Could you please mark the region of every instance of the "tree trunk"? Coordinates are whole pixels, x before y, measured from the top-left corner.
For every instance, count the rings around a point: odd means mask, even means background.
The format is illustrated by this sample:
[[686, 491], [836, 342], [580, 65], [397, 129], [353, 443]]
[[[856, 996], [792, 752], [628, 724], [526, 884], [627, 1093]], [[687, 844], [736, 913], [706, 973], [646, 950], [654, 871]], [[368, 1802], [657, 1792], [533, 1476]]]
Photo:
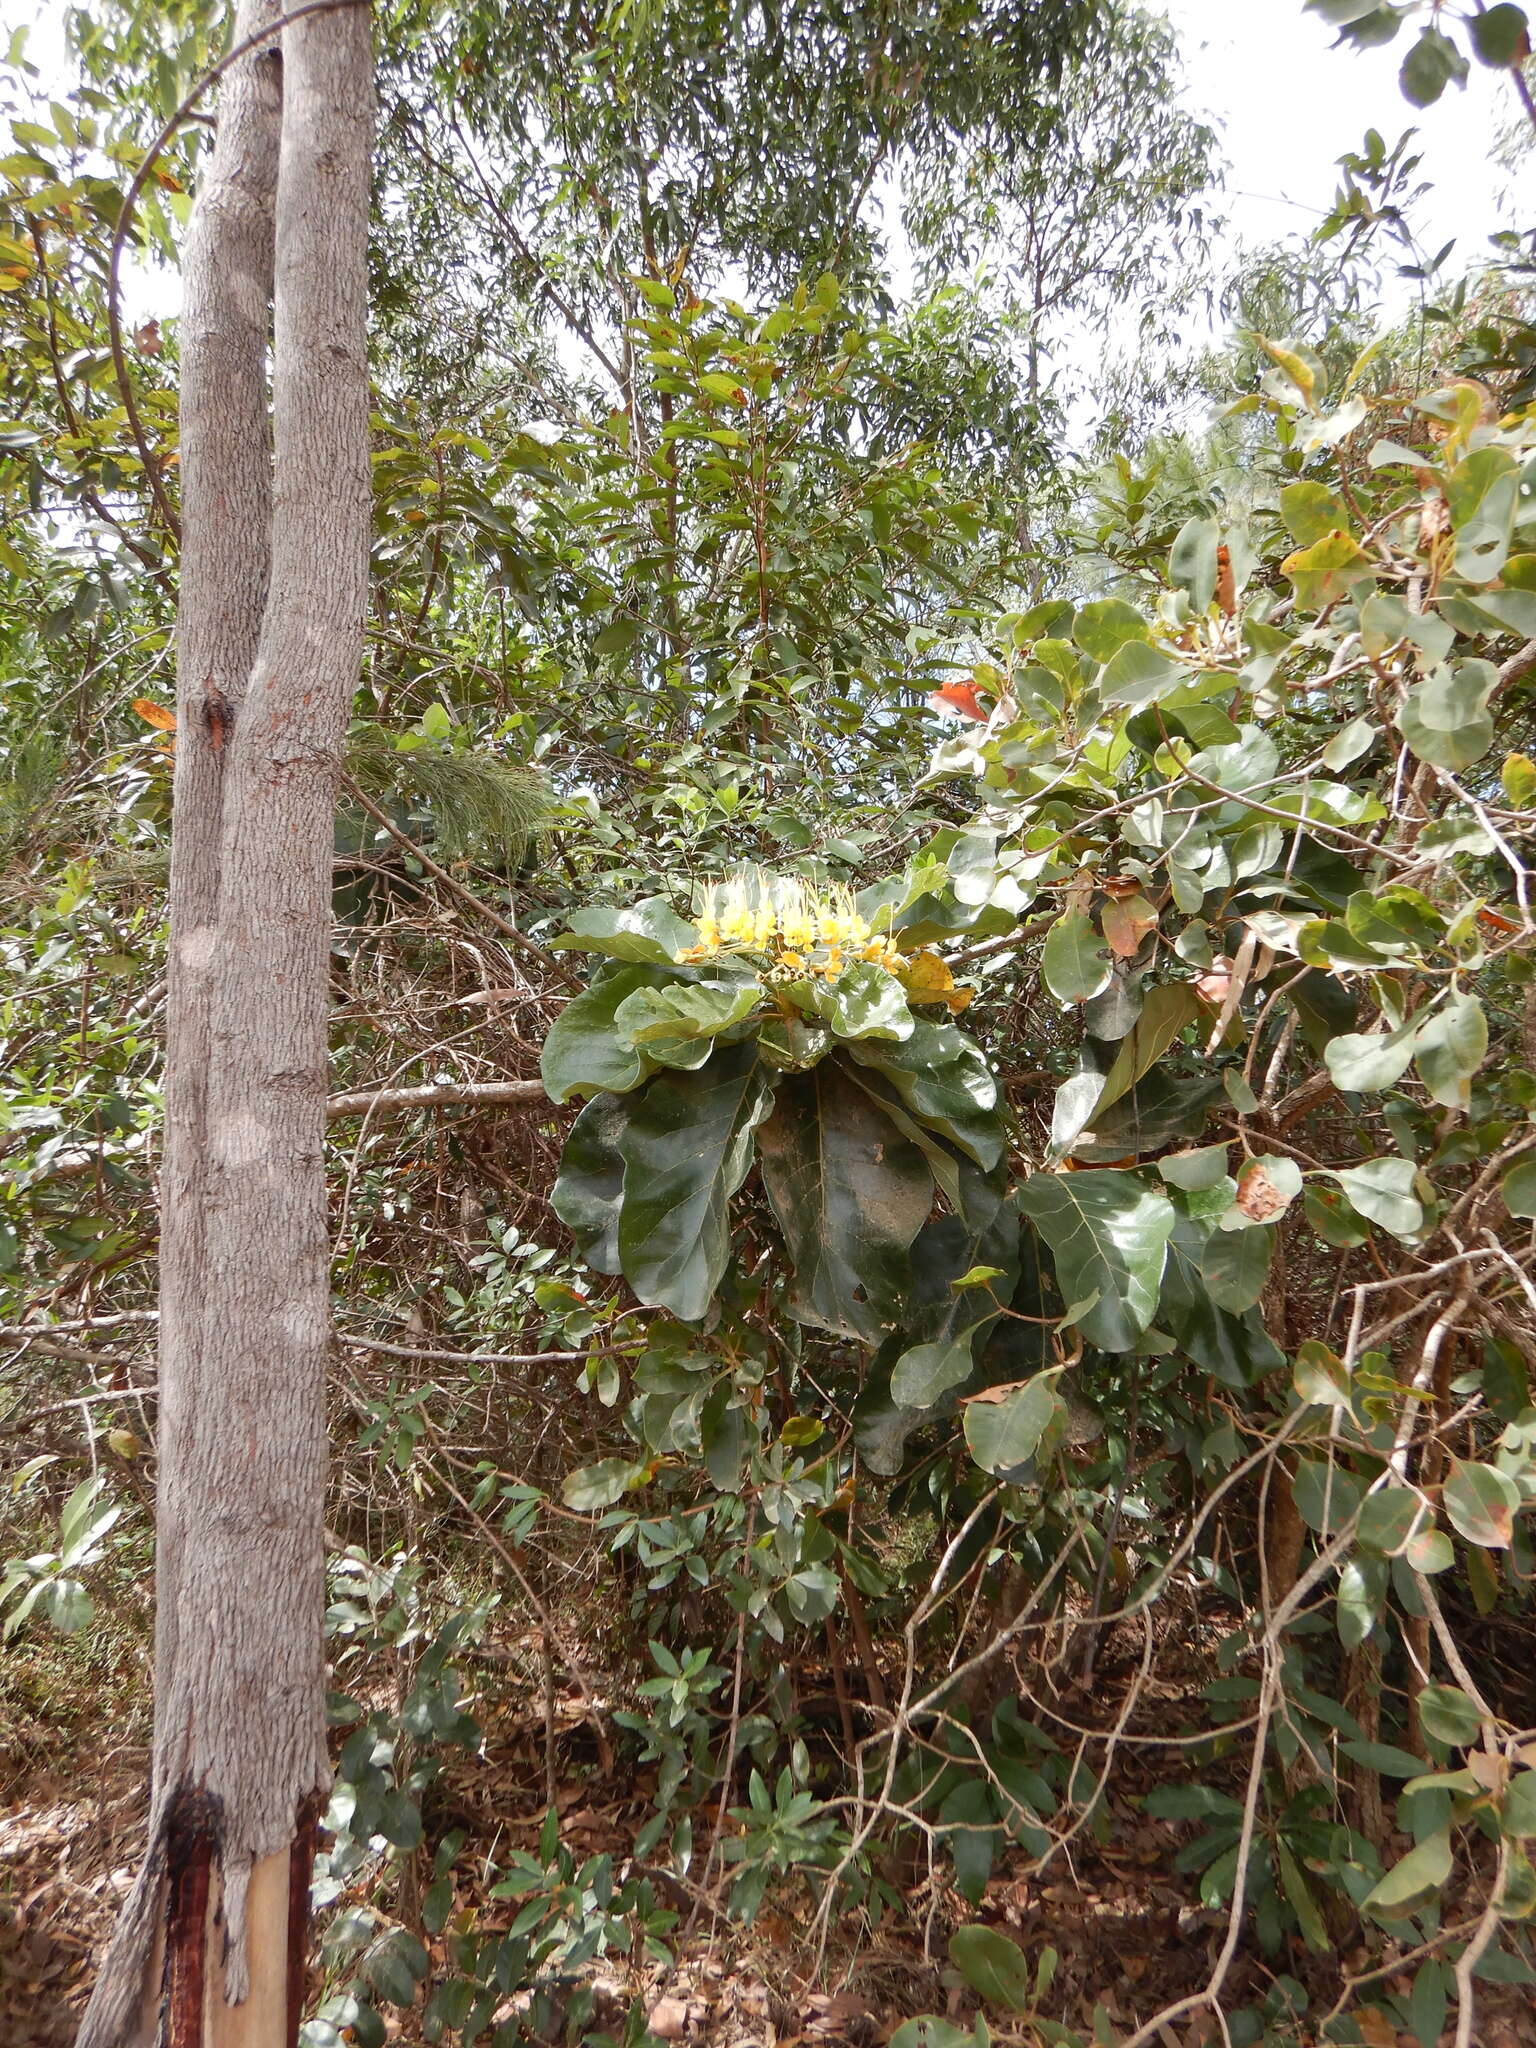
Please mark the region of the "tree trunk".
[[[183, 345], [184, 547], [178, 628], [178, 718], [162, 1237], [155, 1747], [148, 1848], [84, 2020], [79, 2048], [285, 2048], [299, 2024], [313, 1832], [327, 1782], [322, 1628], [328, 1248], [322, 1149], [327, 1081], [327, 979], [334, 796], [349, 707], [359, 679], [370, 522], [366, 329], [366, 237], [372, 94], [369, 16], [361, 3], [305, 17], [226, 76], [214, 153], [188, 235]], [[276, 0], [241, 0], [237, 41], [277, 19]], [[270, 454], [265, 379], [269, 296], [275, 299]]]

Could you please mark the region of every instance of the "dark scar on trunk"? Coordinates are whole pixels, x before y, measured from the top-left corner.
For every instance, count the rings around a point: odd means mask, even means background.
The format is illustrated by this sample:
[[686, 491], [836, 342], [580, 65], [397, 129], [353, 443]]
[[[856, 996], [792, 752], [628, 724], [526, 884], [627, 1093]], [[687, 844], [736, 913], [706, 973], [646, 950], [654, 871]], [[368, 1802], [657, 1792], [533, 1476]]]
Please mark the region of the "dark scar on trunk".
[[297, 1813], [295, 1838], [291, 1846], [288, 1903], [288, 2041], [296, 2042], [305, 2004], [307, 1947], [312, 1873], [323, 1801], [319, 1794], [312, 1794], [300, 1802]]
[[206, 1925], [213, 1859], [223, 1837], [223, 1802], [200, 1788], [184, 1787], [173, 1797], [164, 1826], [168, 1900], [165, 1957], [165, 2048], [198, 2048], [202, 2031], [206, 1958]]
[[223, 750], [224, 742], [234, 723], [234, 711], [218, 687], [210, 683], [204, 687], [203, 712], [213, 751], [217, 753]]

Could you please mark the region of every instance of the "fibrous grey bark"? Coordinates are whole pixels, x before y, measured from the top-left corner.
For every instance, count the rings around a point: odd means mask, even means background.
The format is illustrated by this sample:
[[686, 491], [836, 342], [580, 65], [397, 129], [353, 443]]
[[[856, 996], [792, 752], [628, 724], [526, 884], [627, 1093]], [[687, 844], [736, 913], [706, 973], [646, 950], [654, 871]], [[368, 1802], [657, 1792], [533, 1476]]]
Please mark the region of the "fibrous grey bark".
[[[279, 45], [238, 61], [224, 81], [214, 153], [188, 235], [183, 333], [183, 559], [178, 631], [178, 751], [173, 829], [171, 985], [162, 1206], [160, 1491], [157, 1534], [156, 1716], [149, 1846], [83, 2023], [79, 2048], [279, 2046], [295, 2036], [314, 1819], [329, 1775], [324, 1739], [323, 1594], [324, 1374], [328, 1327], [328, 1249], [322, 1146], [325, 1119], [332, 823], [347, 717], [360, 669], [370, 518], [366, 357], [366, 240], [373, 76], [367, 5], [343, 3], [282, 27]], [[275, 0], [241, 0], [236, 41], [278, 23]], [[266, 380], [269, 297], [274, 304], [270, 448]]]

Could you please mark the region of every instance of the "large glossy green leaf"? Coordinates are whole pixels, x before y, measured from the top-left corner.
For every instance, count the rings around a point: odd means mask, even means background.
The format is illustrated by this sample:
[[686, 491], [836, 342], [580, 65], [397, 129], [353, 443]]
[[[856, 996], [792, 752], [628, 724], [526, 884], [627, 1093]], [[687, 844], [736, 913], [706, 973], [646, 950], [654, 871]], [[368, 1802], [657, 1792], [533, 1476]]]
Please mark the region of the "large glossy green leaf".
[[1444, 1486], [1443, 1501], [1447, 1515], [1459, 1534], [1466, 1540], [1483, 1548], [1507, 1548], [1512, 1540], [1514, 1517], [1521, 1505], [1521, 1492], [1513, 1479], [1495, 1467], [1471, 1461], [1454, 1460]]
[[878, 1343], [897, 1320], [905, 1285], [905, 1255], [932, 1207], [934, 1182], [921, 1150], [903, 1136], [837, 1061], [827, 1060], [808, 1073], [783, 1080], [777, 1089], [773, 1111], [757, 1132], [757, 1145], [764, 1190], [779, 1222], [793, 1274], [790, 1307], [797, 1320], [851, 1338]]
[[799, 1007], [828, 1025], [837, 1038], [872, 1038], [899, 1041], [910, 1038], [915, 1023], [902, 986], [892, 975], [874, 963], [860, 962], [847, 968], [835, 981], [815, 980], [792, 984], [786, 992]]
[[1389, 1870], [1364, 1900], [1362, 1910], [1376, 1919], [1391, 1921], [1406, 1919], [1428, 1903], [1440, 1890], [1451, 1873], [1453, 1858], [1448, 1828], [1442, 1828], [1422, 1841]]
[[617, 1244], [624, 1274], [642, 1302], [666, 1308], [686, 1322], [706, 1314], [729, 1260], [728, 1203], [752, 1166], [754, 1129], [772, 1109], [772, 1090], [751, 1044], [723, 1049], [696, 1073], [656, 1076], [630, 1103], [630, 1113], [617, 1139], [624, 1166]]
[[617, 1234], [624, 1165], [618, 1141], [629, 1120], [629, 1099], [608, 1093], [596, 1095], [581, 1112], [568, 1135], [551, 1193], [551, 1207], [570, 1229], [586, 1261], [598, 1271], [615, 1275], [621, 1270]]
[[697, 933], [693, 926], [676, 915], [665, 898], [657, 895], [631, 907], [620, 909], [604, 906], [572, 913], [567, 930], [550, 941], [552, 950], [571, 949], [597, 952], [622, 961], [674, 964], [680, 951], [696, 943]]
[[638, 987], [618, 1005], [614, 1021], [617, 1032], [641, 1056], [667, 1067], [692, 1069], [704, 1063], [723, 1034], [741, 1035], [738, 1029], [763, 1002], [763, 990], [756, 981], [730, 979]]
[[540, 1063], [544, 1086], [554, 1102], [566, 1102], [575, 1094], [622, 1093], [634, 1088], [654, 1066], [620, 1031], [615, 1020], [619, 1006], [642, 989], [650, 989], [667, 979], [663, 970], [635, 963], [601, 967], [588, 988], [564, 1005], [546, 1036]]
[[1341, 1091], [1361, 1093], [1379, 1091], [1394, 1086], [1411, 1063], [1421, 1021], [1415, 1016], [1391, 1032], [1345, 1033], [1329, 1041], [1323, 1051], [1330, 1078]]
[[1153, 1152], [1174, 1141], [1197, 1139], [1205, 1133], [1210, 1107], [1224, 1093], [1220, 1076], [1211, 1074], [1177, 1077], [1162, 1065], [1154, 1067], [1123, 1099], [1095, 1111], [1092, 1127], [1093, 1143], [1081, 1135], [1072, 1147], [1076, 1159], [1098, 1164], [1136, 1154]]
[[1100, 664], [1108, 663], [1127, 641], [1151, 642], [1150, 630], [1140, 611], [1122, 600], [1112, 598], [1087, 603], [1077, 611], [1073, 624], [1073, 638], [1093, 662]]
[[986, 1171], [1002, 1157], [1005, 1136], [995, 1079], [977, 1046], [951, 1023], [917, 1019], [910, 1037], [899, 1044], [869, 1038], [849, 1042], [848, 1051], [860, 1063], [886, 1074], [909, 1113], [954, 1143]]
[[891, 1374], [891, 1397], [900, 1406], [919, 1410], [931, 1407], [943, 1394], [969, 1378], [973, 1368], [972, 1342], [974, 1329], [967, 1327], [950, 1340], [913, 1345], [897, 1360]]
[[1284, 1354], [1268, 1334], [1254, 1309], [1240, 1316], [1218, 1307], [1211, 1299], [1201, 1272], [1201, 1256], [1210, 1231], [1181, 1213], [1170, 1238], [1157, 1312], [1158, 1325], [1169, 1329], [1191, 1361], [1229, 1389], [1241, 1390], [1284, 1362]]
[[1134, 1173], [1122, 1170], [1090, 1170], [1073, 1173], [1033, 1175], [1018, 1192], [1019, 1209], [1034, 1223], [1053, 1253], [1058, 1290], [1069, 1307], [1090, 1300], [1094, 1305], [1076, 1319], [1086, 1341], [1105, 1351], [1129, 1350], [1153, 1319], [1175, 1214], [1169, 1198]]

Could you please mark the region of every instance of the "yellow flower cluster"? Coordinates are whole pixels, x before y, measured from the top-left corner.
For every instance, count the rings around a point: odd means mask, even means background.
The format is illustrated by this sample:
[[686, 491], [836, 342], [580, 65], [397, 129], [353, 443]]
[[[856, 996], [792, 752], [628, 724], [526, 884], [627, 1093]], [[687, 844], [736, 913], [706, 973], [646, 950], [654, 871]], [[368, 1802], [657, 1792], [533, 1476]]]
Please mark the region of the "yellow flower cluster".
[[769, 969], [833, 979], [854, 961], [870, 961], [896, 973], [906, 958], [858, 912], [850, 889], [831, 884], [819, 892], [803, 878], [773, 875], [749, 868], [711, 887], [696, 922], [699, 943], [676, 954], [680, 963], [692, 963], [733, 952], [762, 956]]

